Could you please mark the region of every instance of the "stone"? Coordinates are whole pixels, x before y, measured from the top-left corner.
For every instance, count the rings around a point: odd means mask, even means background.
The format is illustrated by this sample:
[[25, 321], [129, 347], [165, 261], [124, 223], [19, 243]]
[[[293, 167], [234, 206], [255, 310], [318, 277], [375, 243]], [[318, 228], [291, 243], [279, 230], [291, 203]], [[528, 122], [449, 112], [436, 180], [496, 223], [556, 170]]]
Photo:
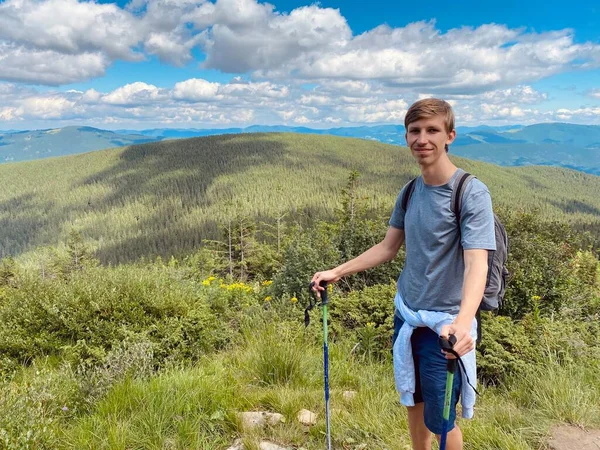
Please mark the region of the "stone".
[[247, 430], [261, 428], [268, 424], [273, 426], [278, 424], [284, 421], [284, 415], [277, 413], [273, 413], [261, 411], [254, 411], [250, 412], [241, 412], [242, 427]]
[[357, 393], [358, 392], [350, 390], [348, 391], [344, 391], [343, 394], [343, 399], [347, 401], [351, 401], [352, 400], [356, 397]]
[[311, 426], [316, 424], [317, 419], [317, 415], [309, 410], [303, 409], [299, 411], [297, 417], [298, 421], [304, 425]]
[[227, 450], [245, 450], [245, 446], [243, 445], [242, 440], [238, 438], [234, 442]]
[[267, 441], [261, 441], [259, 445], [260, 450], [288, 450], [288, 447], [283, 447], [277, 444]]

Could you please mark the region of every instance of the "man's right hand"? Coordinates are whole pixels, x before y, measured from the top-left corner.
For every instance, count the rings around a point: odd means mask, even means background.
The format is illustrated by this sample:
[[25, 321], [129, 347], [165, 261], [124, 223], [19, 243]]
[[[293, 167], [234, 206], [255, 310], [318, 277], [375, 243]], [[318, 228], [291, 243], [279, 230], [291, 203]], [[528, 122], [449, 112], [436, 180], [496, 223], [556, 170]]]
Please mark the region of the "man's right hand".
[[323, 281], [330, 283], [335, 283], [342, 277], [337, 274], [337, 272], [335, 269], [325, 271], [321, 272], [316, 272], [311, 281], [311, 283], [314, 283], [312, 290], [316, 292], [317, 296], [320, 297], [320, 291], [323, 291], [325, 289], [319, 284]]

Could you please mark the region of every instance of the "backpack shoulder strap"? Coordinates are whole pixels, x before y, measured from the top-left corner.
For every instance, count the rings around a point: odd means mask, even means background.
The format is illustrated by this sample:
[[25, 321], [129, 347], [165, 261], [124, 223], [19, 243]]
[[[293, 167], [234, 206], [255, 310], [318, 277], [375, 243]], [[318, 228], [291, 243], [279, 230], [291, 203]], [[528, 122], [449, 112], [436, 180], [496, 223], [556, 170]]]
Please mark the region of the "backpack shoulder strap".
[[406, 212], [407, 211], [408, 203], [414, 191], [415, 187], [415, 183], [417, 178], [413, 178], [408, 184], [406, 190], [404, 191], [401, 205], [404, 212]]
[[462, 198], [465, 190], [469, 182], [476, 177], [466, 172], [462, 172], [455, 180], [453, 185], [451, 201], [451, 210], [456, 216], [460, 232], [460, 214], [462, 203]]

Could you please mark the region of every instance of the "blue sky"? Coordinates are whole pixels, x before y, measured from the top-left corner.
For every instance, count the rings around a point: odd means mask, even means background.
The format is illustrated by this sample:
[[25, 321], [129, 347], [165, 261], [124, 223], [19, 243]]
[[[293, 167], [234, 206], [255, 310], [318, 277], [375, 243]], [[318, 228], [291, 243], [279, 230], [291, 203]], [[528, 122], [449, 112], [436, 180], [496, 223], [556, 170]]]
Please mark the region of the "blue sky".
[[167, 127], [215, 128], [261, 124], [301, 125], [315, 128], [402, 123], [407, 108], [417, 99], [429, 96], [445, 98], [454, 106], [458, 125], [495, 125], [564, 122], [600, 125], [600, 3], [590, 0], [570, 3], [554, 1], [509, 1], [486, 6], [480, 1], [439, 2], [345, 1], [326, 0], [316, 3], [288, 0], [267, 3], [250, 0], [134, 0], [130, 2], [83, 2], [75, 0], [0, 0], [0, 129], [25, 129], [85, 125], [109, 129]]

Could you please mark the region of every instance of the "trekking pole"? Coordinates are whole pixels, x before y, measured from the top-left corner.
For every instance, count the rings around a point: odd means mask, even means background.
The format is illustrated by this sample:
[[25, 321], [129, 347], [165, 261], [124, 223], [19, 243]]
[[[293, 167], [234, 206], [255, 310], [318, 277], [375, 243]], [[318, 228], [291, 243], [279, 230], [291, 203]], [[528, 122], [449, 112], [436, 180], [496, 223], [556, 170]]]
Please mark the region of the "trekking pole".
[[[447, 372], [445, 394], [445, 398], [443, 414], [443, 424], [440, 442], [440, 450], [446, 450], [446, 443], [449, 423], [450, 409], [452, 401], [454, 374], [456, 369], [457, 359], [449, 359], [447, 362]], [[449, 335], [448, 339], [440, 336], [438, 342], [441, 348], [446, 351], [450, 352], [453, 350], [453, 346], [456, 342], [456, 337], [453, 335]]]
[[[330, 418], [329, 399], [329, 378], [328, 355], [328, 338], [327, 315], [327, 306], [328, 302], [327, 285], [327, 281], [321, 281], [320, 286], [326, 288], [322, 291], [320, 291], [321, 300], [321, 304], [323, 308], [323, 346], [324, 368], [324, 389], [325, 399], [326, 421], [326, 434], [327, 450], [331, 450]], [[310, 306], [305, 311], [305, 325], [308, 326], [309, 320], [308, 312], [314, 305], [311, 300]], [[316, 294], [313, 290], [314, 282], [311, 282], [309, 288], [311, 295], [316, 299]]]

